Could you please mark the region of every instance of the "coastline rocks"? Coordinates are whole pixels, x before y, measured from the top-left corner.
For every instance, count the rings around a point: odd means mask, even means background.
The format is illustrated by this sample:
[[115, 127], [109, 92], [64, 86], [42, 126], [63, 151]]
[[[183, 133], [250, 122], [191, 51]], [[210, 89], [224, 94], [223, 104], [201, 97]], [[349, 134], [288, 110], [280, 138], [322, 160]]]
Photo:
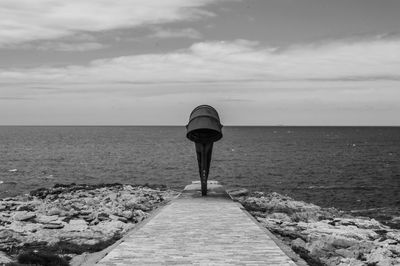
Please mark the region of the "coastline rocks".
[[84, 231], [88, 229], [88, 225], [87, 222], [82, 219], [73, 219], [75, 220], [71, 220], [63, 227], [63, 231], [71, 231], [69, 232], [78, 231], [76, 232]]
[[12, 261], [4, 252], [0, 251], [0, 265], [2, 265], [12, 262]]
[[249, 190], [248, 190], [244, 188], [239, 188], [241, 189], [231, 189], [227, 191], [231, 197], [238, 197], [247, 196], [249, 194]]
[[62, 210], [58, 208], [54, 207], [50, 209], [45, 213], [49, 216], [56, 216], [64, 214]]
[[257, 192], [247, 197], [238, 199], [247, 210], [254, 212], [269, 213], [269, 214], [278, 213], [283, 213], [291, 216], [292, 220], [297, 221], [319, 221], [317, 220], [332, 218], [339, 214], [340, 212], [334, 208], [324, 209], [316, 205], [300, 201], [296, 201], [287, 196], [282, 195], [275, 192], [265, 194], [261, 192]]
[[30, 247], [51, 247], [61, 244], [80, 245], [82, 250], [73, 249], [68, 255], [69, 256], [91, 250], [92, 246], [106, 247], [114, 242], [123, 234], [134, 227], [138, 223], [148, 216], [148, 212], [154, 209], [161, 203], [169, 200], [176, 196], [177, 192], [169, 190], [152, 189], [147, 187], [116, 184], [96, 185], [57, 185], [53, 188], [47, 189], [39, 189], [28, 195], [11, 198], [0, 199], [0, 205], [2, 210], [0, 214], [0, 252], [7, 253], [5, 257], [0, 253], [0, 262], [9, 255], [14, 256]]
[[53, 222], [58, 220], [59, 218], [59, 216], [57, 215], [51, 215], [51, 216], [39, 214], [36, 218], [35, 216], [35, 222], [45, 224]]
[[25, 221], [33, 218], [36, 217], [36, 213], [35, 212], [21, 211], [16, 211], [13, 216], [12, 216], [15, 221]]
[[64, 227], [64, 224], [60, 223], [53, 222], [49, 223], [45, 223], [43, 226], [44, 229], [60, 229]]
[[383, 266], [400, 265], [400, 230], [394, 229], [384, 225], [374, 219], [363, 217], [354, 217], [332, 208], [322, 208], [313, 204], [293, 200], [289, 197], [275, 193], [265, 193], [258, 192], [245, 196], [240, 196], [235, 198], [265, 227], [278, 236], [296, 252], [311, 265], [370, 266], [370, 265]]

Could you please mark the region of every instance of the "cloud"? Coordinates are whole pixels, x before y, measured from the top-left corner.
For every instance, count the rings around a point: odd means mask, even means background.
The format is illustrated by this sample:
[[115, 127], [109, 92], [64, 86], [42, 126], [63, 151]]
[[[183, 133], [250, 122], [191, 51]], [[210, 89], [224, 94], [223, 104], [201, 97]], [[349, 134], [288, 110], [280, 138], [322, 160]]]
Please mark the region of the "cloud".
[[96, 42], [84, 42], [78, 43], [56, 42], [45, 42], [37, 45], [35, 48], [39, 50], [46, 51], [51, 50], [68, 52], [71, 51], [82, 52], [86, 51], [103, 49], [103, 48], [107, 47], [106, 45]]
[[63, 1], [53, 0], [2, 0], [0, 3], [0, 46], [10, 46], [15, 44], [37, 40], [50, 39], [55, 39], [83, 32], [96, 32], [121, 28], [131, 28], [146, 25], [151, 25], [186, 20], [198, 19], [205, 16], [213, 16], [213, 13], [200, 9], [204, 6], [220, 0], [170, 0], [166, 1], [148, 0], [120, 0], [117, 2], [110, 0], [88, 0], [84, 1], [78, 0]]
[[165, 39], [166, 38], [183, 38], [198, 39], [202, 38], [202, 37], [201, 33], [196, 30], [192, 28], [176, 29], [167, 29], [157, 28], [154, 33], [148, 36], [148, 37]]
[[14, 97], [4, 96], [0, 96], [0, 101], [13, 101], [24, 100], [28, 100], [32, 98], [26, 97]]
[[228, 124], [364, 125], [399, 125], [398, 113], [400, 109], [399, 71], [400, 67], [400, 39], [342, 41], [287, 47], [265, 47], [256, 42], [241, 40], [221, 42], [198, 42], [185, 49], [159, 54], [145, 54], [95, 60], [86, 65], [71, 65], [63, 67], [0, 68], [0, 94], [3, 98], [0, 111], [11, 115], [0, 117], [0, 123], [7, 124], [88, 124], [179, 124], [187, 119], [186, 115], [195, 105], [208, 103], [223, 111], [221, 115]]
[[196, 43], [186, 49], [162, 54], [145, 54], [95, 60], [85, 66], [73, 65], [65, 67], [45, 67], [17, 69], [6, 69], [0, 70], [0, 77], [3, 82], [17, 83], [30, 82], [57, 84], [102, 84], [106, 83], [111, 84], [123, 83], [130, 84], [197, 83], [238, 82], [244, 83], [255, 82], [327, 82], [390, 81], [398, 81], [400, 77], [400, 39], [390, 39], [388, 40], [379, 40], [352, 42], [335, 42], [317, 45], [313, 44], [286, 48], [264, 47], [255, 42], [244, 40], [238, 40], [230, 42], [202, 42]]
[[98, 42], [86, 42], [54, 41], [42, 41], [40, 42], [34, 42], [19, 44], [13, 47], [20, 49], [27, 49], [31, 50], [33, 49], [41, 51], [53, 51], [72, 52], [70, 51], [76, 52], [80, 52], [103, 49], [109, 46]]
[[104, 44], [97, 40], [97, 39], [93, 34], [81, 33], [77, 33], [70, 36], [64, 37], [59, 38], [55, 40], [38, 40], [15, 44], [6, 48], [11, 48], [21, 50], [28, 50], [51, 51], [74, 52], [81, 52], [88, 51], [97, 50], [109, 47], [109, 44]]

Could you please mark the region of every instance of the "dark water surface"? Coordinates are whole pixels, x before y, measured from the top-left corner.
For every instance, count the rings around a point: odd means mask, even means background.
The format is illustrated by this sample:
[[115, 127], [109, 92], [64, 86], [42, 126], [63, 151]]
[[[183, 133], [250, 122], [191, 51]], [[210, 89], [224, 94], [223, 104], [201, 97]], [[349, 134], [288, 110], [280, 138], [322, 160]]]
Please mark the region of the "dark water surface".
[[[327, 207], [332, 206], [342, 209], [397, 208], [400, 204], [400, 127], [224, 127], [224, 139], [215, 144], [209, 179], [219, 180], [228, 187], [244, 187], [251, 190], [272, 191], [288, 194], [296, 199], [303, 200]], [[0, 197], [23, 193], [38, 187], [51, 186], [55, 183], [91, 183], [108, 182], [165, 184], [173, 188], [181, 189], [192, 180], [198, 180], [197, 163], [193, 144], [185, 138], [185, 127], [15, 127], [1, 126], [0, 134]]]

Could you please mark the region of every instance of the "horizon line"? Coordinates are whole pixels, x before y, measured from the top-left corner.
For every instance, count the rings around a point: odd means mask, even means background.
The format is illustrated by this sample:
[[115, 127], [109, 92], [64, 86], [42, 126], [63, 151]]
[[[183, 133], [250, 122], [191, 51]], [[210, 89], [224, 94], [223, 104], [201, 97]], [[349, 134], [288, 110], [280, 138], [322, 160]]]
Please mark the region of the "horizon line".
[[[174, 125], [156, 124], [146, 125], [134, 124], [128, 125], [130, 124], [124, 124], [118, 125], [108, 124], [36, 124], [38, 125], [30, 124], [0, 124], [0, 127], [186, 127], [186, 125], [178, 125], [174, 124]], [[400, 127], [400, 123], [399, 125], [292, 125], [288, 124], [288, 125], [283, 124], [275, 125], [241, 125], [230, 124], [226, 125], [223, 125], [223, 127]]]

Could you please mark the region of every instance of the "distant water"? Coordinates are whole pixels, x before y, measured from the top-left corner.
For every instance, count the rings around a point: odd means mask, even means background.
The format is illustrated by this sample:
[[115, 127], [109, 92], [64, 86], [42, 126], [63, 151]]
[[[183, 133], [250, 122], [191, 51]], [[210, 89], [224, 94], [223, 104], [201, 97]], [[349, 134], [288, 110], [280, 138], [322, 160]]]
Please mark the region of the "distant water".
[[[224, 138], [215, 144], [209, 179], [218, 180], [229, 187], [244, 187], [251, 190], [268, 191], [276, 191], [303, 200], [327, 207], [333, 206], [345, 210], [380, 208], [397, 208], [400, 204], [400, 127], [224, 127]], [[192, 180], [198, 180], [197, 163], [193, 144], [185, 138], [185, 127], [14, 127], [2, 126], [0, 130], [0, 197], [24, 193], [36, 188], [51, 186], [55, 183], [87, 183], [114, 182], [143, 184], [148, 183], [165, 184], [173, 188], [181, 189]]]

